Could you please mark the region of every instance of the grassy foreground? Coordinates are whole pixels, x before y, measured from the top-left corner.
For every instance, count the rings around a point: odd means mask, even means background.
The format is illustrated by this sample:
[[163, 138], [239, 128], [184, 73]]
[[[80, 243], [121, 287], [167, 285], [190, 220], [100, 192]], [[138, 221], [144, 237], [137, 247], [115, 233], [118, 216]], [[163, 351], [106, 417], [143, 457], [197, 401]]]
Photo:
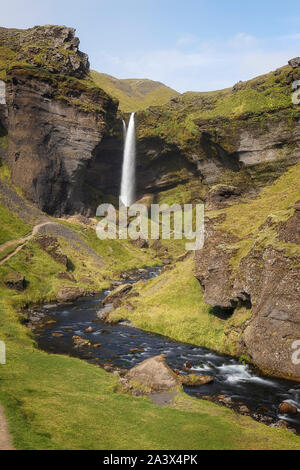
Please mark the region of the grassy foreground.
[[99, 368], [78, 359], [45, 353], [37, 350], [27, 331], [18, 321], [13, 309], [5, 304], [2, 299], [0, 306], [1, 320], [1, 337], [6, 341], [8, 360], [6, 366], [0, 366], [0, 398], [5, 410], [15, 447], [21, 449], [187, 449], [300, 449], [300, 439], [286, 431], [271, 429], [246, 417], [237, 415], [231, 411], [208, 402], [193, 399], [182, 394], [171, 407], [157, 407], [147, 398], [136, 398], [120, 392], [116, 377]]

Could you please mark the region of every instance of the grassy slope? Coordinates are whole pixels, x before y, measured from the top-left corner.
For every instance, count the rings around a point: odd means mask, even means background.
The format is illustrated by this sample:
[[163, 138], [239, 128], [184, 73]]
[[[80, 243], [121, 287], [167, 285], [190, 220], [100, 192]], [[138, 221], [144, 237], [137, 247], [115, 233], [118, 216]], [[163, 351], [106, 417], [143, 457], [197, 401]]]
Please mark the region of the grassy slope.
[[91, 77], [96, 85], [100, 87], [110, 95], [119, 100], [119, 107], [122, 112], [132, 112], [142, 110], [150, 106], [161, 105], [166, 103], [173, 97], [178, 95], [178, 92], [164, 85], [164, 84], [147, 79], [117, 79], [109, 75], [101, 73], [95, 71], [91, 71]]
[[[276, 224], [286, 220], [292, 216], [295, 210], [293, 206], [300, 198], [300, 188], [299, 184], [300, 174], [300, 162], [289, 169], [271, 185], [262, 190], [258, 197], [254, 200], [244, 201], [222, 210], [212, 212], [207, 216], [214, 217], [224, 214], [226, 215], [225, 221], [221, 223], [220, 228], [237, 236], [241, 239], [234, 247], [239, 249], [231, 261], [233, 266], [237, 268], [242, 258], [246, 256], [254, 244], [257, 249], [262, 249], [269, 245], [271, 245], [282, 252], [291, 257], [300, 256], [300, 250], [299, 245], [292, 243], [286, 243], [279, 240], [277, 235]], [[268, 218], [272, 219], [273, 225], [263, 225]]]
[[207, 93], [195, 92], [188, 92], [181, 95], [171, 102], [152, 111], [146, 110], [138, 115], [139, 120], [138, 133], [139, 137], [160, 137], [169, 143], [175, 144], [185, 149], [197, 142], [197, 137], [199, 133], [199, 125], [203, 124], [211, 134], [222, 135], [222, 129], [230, 129], [231, 142], [221, 141], [227, 151], [233, 151], [230, 147], [232, 141], [235, 128], [239, 129], [245, 125], [253, 123], [258, 124], [263, 127], [266, 122], [266, 118], [280, 120], [283, 112], [284, 119], [293, 121], [299, 118], [299, 106], [292, 105], [292, 81], [300, 77], [300, 69], [293, 69], [289, 66], [280, 68], [280, 74], [270, 73], [239, 84], [234, 92], [232, 88]]
[[143, 329], [165, 335], [177, 340], [203, 346], [218, 351], [235, 355], [235, 344], [232, 338], [227, 335], [233, 327], [238, 326], [246, 320], [249, 314], [242, 309], [226, 322], [210, 314], [210, 307], [204, 302], [202, 292], [198, 282], [193, 274], [193, 256], [182, 262], [178, 262], [174, 270], [167, 271], [160, 276], [144, 284], [140, 282], [135, 287], [140, 296], [135, 299], [130, 299], [130, 303], [137, 308], [132, 311], [123, 306], [110, 314], [110, 320], [115, 321], [121, 318], [127, 318], [135, 325]]

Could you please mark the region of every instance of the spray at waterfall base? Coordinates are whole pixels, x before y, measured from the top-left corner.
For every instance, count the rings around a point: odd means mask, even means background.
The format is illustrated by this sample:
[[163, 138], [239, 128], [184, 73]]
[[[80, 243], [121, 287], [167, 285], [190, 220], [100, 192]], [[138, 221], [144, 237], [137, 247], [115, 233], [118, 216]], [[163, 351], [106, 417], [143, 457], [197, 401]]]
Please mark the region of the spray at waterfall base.
[[185, 245], [186, 251], [194, 251], [202, 248], [204, 241], [204, 204], [174, 204], [170, 206], [166, 204], [152, 204], [149, 209], [146, 205], [137, 203], [133, 204], [128, 207], [124, 205], [120, 197], [118, 210], [111, 204], [106, 203], [98, 206], [96, 216], [101, 219], [97, 224], [96, 231], [98, 238], [102, 240], [109, 239], [127, 239], [136, 240], [140, 239], [151, 240], [158, 240], [183, 239], [188, 240]]

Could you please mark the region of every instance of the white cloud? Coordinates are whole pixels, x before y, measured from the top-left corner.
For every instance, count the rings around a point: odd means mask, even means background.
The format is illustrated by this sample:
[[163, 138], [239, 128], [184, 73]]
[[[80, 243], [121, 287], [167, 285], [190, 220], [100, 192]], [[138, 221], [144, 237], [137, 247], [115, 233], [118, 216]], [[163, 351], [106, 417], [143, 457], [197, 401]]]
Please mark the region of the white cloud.
[[228, 87], [241, 80], [246, 80], [275, 69], [287, 63], [289, 59], [299, 54], [298, 42], [290, 38], [298, 35], [291, 34], [288, 39], [283, 36], [272, 38], [259, 39], [251, 35], [242, 32], [223, 42], [202, 42], [193, 36], [186, 34], [180, 37], [172, 48], [157, 50], [138, 55], [131, 52], [124, 57], [112, 56], [103, 53], [98, 57], [93, 66], [97, 69], [97, 63], [101, 64], [101, 70], [121, 78], [148, 78], [161, 81], [181, 92], [189, 90], [200, 91], [206, 91]]
[[249, 35], [245, 33], [239, 33], [236, 35], [228, 41], [228, 46], [234, 48], [245, 48], [253, 47], [257, 46], [258, 42], [257, 38], [251, 35]]
[[177, 39], [177, 44], [180, 46], [185, 46], [189, 45], [194, 44], [198, 41], [196, 37], [194, 35], [187, 33], [179, 37], [178, 41]]

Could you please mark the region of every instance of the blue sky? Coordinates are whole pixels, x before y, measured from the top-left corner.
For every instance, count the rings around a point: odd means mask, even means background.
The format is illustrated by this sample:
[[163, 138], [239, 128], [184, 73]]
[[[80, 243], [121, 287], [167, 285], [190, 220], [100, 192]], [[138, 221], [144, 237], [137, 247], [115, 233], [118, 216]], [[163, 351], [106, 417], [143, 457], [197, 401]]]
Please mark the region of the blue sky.
[[148, 78], [161, 81], [181, 92], [190, 90], [203, 91], [219, 89], [267, 72], [287, 63], [290, 58], [300, 55], [300, 12], [299, 3], [293, 0], [238, 0], [59, 0], [10, 0], [1, 6], [0, 25], [7, 27], [27, 28], [39, 24], [63, 24], [75, 27], [81, 42], [81, 50], [88, 53], [92, 68], [121, 78]]

